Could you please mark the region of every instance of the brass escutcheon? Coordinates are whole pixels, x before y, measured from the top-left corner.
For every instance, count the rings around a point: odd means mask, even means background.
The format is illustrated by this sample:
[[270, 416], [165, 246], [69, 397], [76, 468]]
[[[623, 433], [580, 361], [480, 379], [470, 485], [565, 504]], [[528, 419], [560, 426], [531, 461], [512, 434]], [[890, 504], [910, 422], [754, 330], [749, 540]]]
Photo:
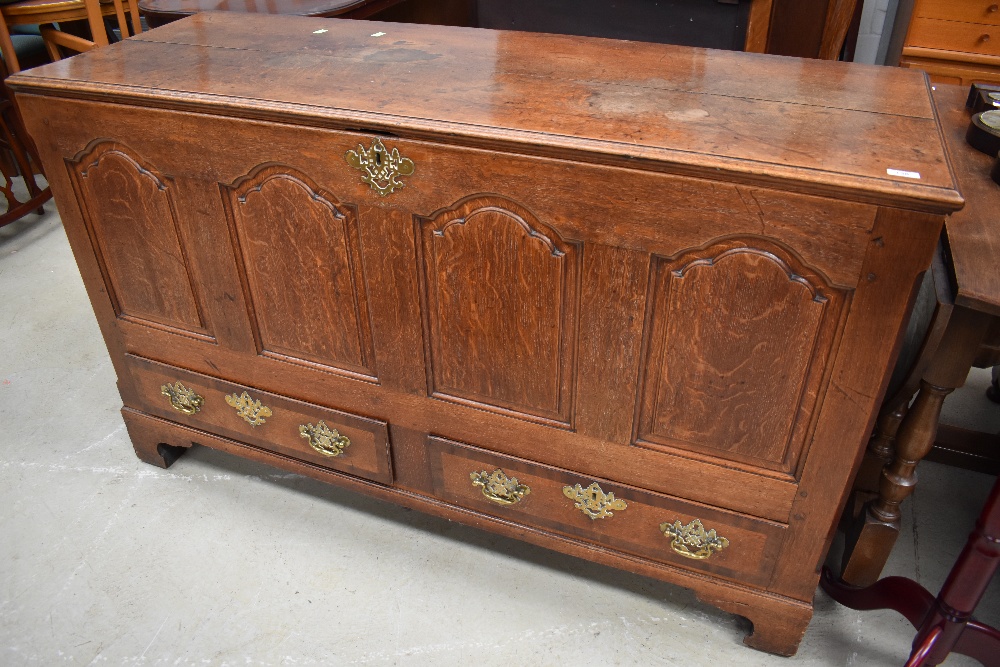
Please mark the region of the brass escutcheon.
[[266, 418], [272, 416], [272, 411], [258, 400], [253, 400], [245, 390], [242, 395], [232, 394], [225, 397], [226, 402], [237, 411], [238, 415], [252, 426], [255, 427], [264, 423]]
[[563, 492], [566, 497], [574, 501], [574, 507], [580, 510], [592, 520], [614, 517], [612, 510], [622, 511], [627, 509], [627, 503], [621, 499], [616, 499], [614, 493], [605, 493], [596, 481], [585, 489], [579, 484], [563, 487]]
[[671, 548], [677, 553], [684, 557], [701, 560], [709, 558], [714, 552], [721, 551], [729, 546], [729, 540], [717, 534], [715, 529], [706, 531], [700, 520], [695, 519], [686, 525], [682, 525], [679, 519], [671, 523], [667, 522], [660, 524], [660, 530], [666, 537], [671, 538]]
[[187, 415], [192, 415], [198, 412], [204, 406], [204, 398], [193, 391], [193, 390], [186, 388], [179, 380], [172, 385], [166, 384], [161, 386], [161, 393], [168, 398], [173, 408]]
[[368, 185], [381, 196], [387, 196], [396, 190], [405, 187], [400, 177], [412, 175], [416, 169], [413, 161], [400, 155], [398, 149], [394, 148], [390, 151], [385, 148], [380, 138], [375, 137], [370, 148], [365, 148], [362, 144], [358, 145], [357, 150], [348, 150], [345, 154], [345, 158], [349, 165], [362, 172], [362, 181]]
[[341, 455], [351, 443], [349, 438], [340, 434], [336, 429], [330, 429], [321, 419], [316, 426], [310, 423], [298, 426], [301, 437], [307, 438], [310, 446], [318, 452], [326, 456], [335, 457]]
[[519, 483], [516, 477], [509, 477], [499, 468], [490, 473], [484, 470], [478, 473], [470, 473], [470, 478], [474, 486], [481, 486], [483, 495], [490, 500], [499, 504], [510, 505], [517, 503], [526, 495], [530, 494], [530, 488], [526, 485]]

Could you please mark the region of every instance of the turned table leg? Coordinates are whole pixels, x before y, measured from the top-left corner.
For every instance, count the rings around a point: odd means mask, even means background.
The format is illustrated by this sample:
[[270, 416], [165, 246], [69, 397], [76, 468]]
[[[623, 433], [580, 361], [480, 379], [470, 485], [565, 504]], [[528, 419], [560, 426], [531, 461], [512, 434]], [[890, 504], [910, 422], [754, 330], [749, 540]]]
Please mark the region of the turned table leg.
[[[944, 399], [951, 392], [964, 384], [990, 320], [988, 315], [957, 307], [950, 319], [938, 350], [923, 377], [916, 398], [899, 423], [893, 460], [882, 469], [878, 485], [878, 498], [868, 502], [848, 530], [841, 579], [854, 586], [869, 586], [878, 579], [899, 533], [900, 503], [912, 494], [917, 481], [916, 467], [933, 446]], [[891, 438], [893, 425], [886, 423], [886, 435]]]
[[855, 490], [867, 494], [878, 494], [882, 470], [892, 462], [895, 452], [895, 442], [900, 426], [908, 411], [909, 407], [908, 403], [903, 403], [891, 411], [880, 414], [876, 426], [876, 430], [870, 441], [854, 486]]

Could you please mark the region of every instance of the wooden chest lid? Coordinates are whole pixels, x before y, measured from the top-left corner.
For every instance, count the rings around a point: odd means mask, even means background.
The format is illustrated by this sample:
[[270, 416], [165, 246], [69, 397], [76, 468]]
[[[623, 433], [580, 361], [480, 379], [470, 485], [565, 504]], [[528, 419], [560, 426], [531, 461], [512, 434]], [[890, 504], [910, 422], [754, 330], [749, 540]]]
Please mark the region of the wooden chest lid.
[[15, 91], [110, 101], [328, 127], [381, 131], [400, 136], [755, 184], [937, 212], [948, 212], [961, 207], [924, 74], [911, 70], [624, 41], [477, 29], [249, 14], [204, 13], [139, 35], [122, 43], [15, 75], [7, 81]]

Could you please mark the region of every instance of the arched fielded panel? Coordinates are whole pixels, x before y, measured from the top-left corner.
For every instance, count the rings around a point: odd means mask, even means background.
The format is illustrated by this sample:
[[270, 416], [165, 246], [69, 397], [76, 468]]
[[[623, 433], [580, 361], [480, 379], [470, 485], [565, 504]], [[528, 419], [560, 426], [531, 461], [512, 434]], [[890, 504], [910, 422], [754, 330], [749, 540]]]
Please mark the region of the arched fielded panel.
[[464, 201], [428, 219], [418, 219], [424, 327], [429, 390], [436, 397], [529, 420], [568, 426], [572, 423], [572, 393], [578, 310], [580, 248], [565, 241], [553, 230], [515, 202], [496, 196], [478, 196]]
[[695, 451], [784, 472], [792, 472], [802, 451], [823, 382], [820, 372], [832, 350], [845, 296], [776, 244], [757, 239], [736, 238], [719, 241], [670, 261], [656, 261], [644, 380], [641, 396], [637, 443], [644, 446]]

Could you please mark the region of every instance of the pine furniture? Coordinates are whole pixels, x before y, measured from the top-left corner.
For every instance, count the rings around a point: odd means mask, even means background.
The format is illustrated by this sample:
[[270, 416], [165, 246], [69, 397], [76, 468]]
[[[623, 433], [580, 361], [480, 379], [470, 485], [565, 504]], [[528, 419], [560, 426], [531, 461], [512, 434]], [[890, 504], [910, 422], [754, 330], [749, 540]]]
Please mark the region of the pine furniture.
[[900, 62], [900, 66], [920, 69], [928, 73], [934, 82], [967, 85], [973, 82], [1000, 82], [1000, 4], [994, 0], [914, 0], [910, 21], [904, 41]]

